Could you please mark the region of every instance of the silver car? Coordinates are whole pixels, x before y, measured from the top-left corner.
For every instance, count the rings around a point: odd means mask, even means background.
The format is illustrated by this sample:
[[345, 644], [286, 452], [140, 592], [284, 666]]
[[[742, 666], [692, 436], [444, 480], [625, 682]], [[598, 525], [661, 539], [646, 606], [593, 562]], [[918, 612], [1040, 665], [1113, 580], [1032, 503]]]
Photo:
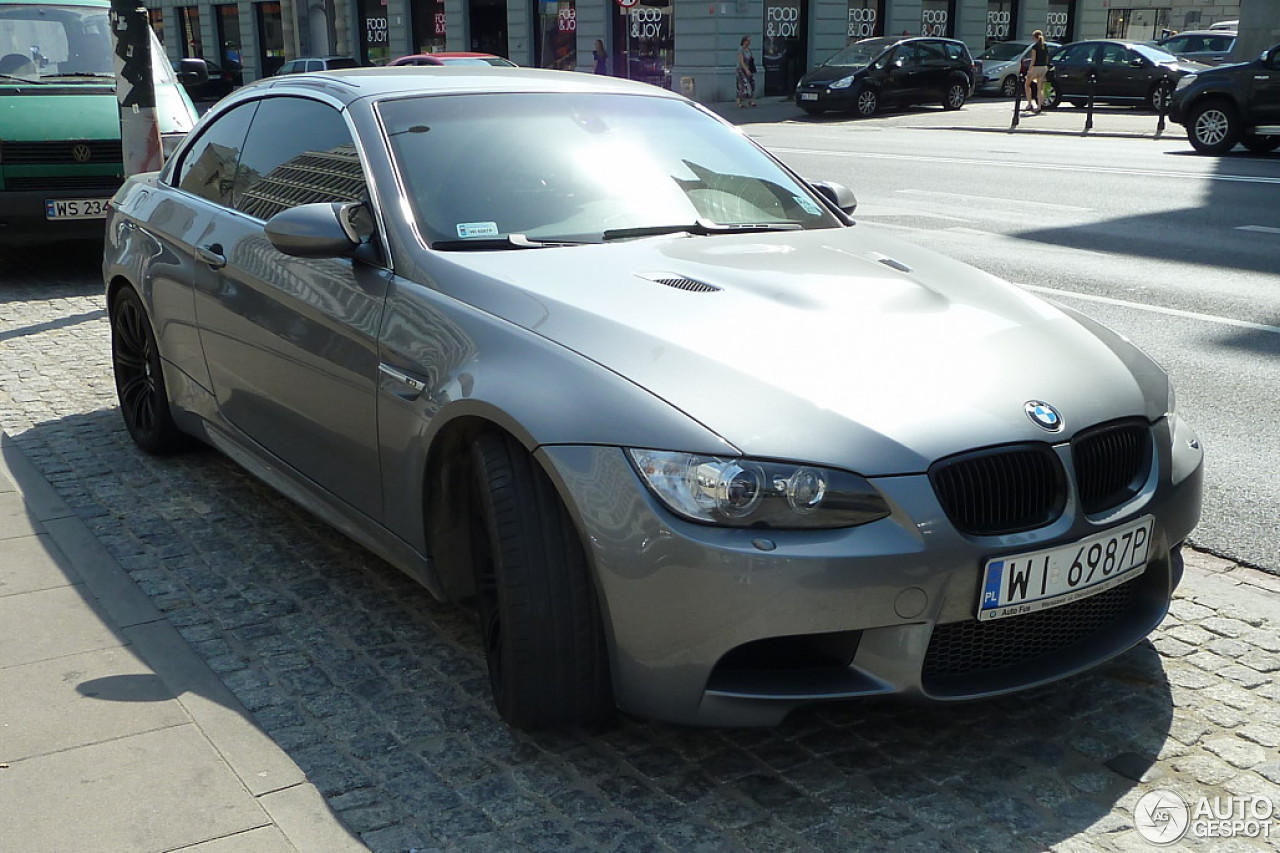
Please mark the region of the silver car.
[[1202, 454], [1193, 429], [1178, 417], [1167, 374], [1116, 333], [978, 270], [854, 225], [849, 190], [802, 180], [731, 125], [679, 95], [640, 83], [558, 71], [408, 67], [294, 75], [261, 80], [218, 102], [160, 173], [133, 177], [111, 202], [103, 267], [123, 423], [144, 451], [170, 453], [198, 437], [446, 598], [474, 606], [498, 712], [521, 728], [606, 720], [616, 709], [681, 724], [773, 725], [802, 703], [895, 693], [948, 701], [1002, 694], [1075, 674], [1131, 648], [1161, 622], [1181, 573], [1180, 546], [1199, 520]]
[[[981, 71], [976, 88], [979, 93], [994, 94], [1006, 97], [1014, 97], [1022, 84], [1020, 76], [1024, 71], [1021, 66], [1024, 60], [1030, 57], [1032, 40], [1013, 40], [991, 43], [977, 58]], [[1045, 42], [1050, 53], [1062, 45], [1055, 42]]]

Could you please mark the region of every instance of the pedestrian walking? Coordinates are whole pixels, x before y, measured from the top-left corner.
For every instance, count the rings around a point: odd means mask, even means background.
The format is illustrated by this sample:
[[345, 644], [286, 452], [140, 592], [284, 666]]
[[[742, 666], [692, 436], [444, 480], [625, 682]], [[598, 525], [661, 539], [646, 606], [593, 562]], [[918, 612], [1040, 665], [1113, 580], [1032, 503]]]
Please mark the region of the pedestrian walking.
[[1024, 86], [1028, 109], [1034, 113], [1040, 113], [1043, 107], [1044, 92], [1044, 85], [1048, 69], [1048, 51], [1043, 32], [1038, 29], [1033, 32], [1033, 42], [1031, 48], [1031, 63], [1026, 75]]
[[752, 108], [757, 106], [754, 96], [756, 67], [754, 57], [750, 45], [752, 36], [746, 35], [740, 41], [740, 48], [738, 52], [736, 80], [737, 107], [741, 108], [745, 99]]

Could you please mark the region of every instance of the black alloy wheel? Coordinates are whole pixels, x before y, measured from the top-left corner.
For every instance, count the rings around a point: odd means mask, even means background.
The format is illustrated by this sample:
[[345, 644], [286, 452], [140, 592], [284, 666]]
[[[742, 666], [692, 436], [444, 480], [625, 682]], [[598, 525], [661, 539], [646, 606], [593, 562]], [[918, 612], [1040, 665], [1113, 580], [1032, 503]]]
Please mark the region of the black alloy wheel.
[[113, 371], [121, 413], [131, 438], [145, 452], [157, 455], [165, 455], [182, 449], [189, 444], [189, 439], [176, 426], [172, 418], [158, 347], [147, 315], [140, 299], [131, 287], [122, 287], [112, 299], [110, 315]]
[[481, 635], [494, 702], [502, 718], [512, 726], [528, 730], [557, 726], [597, 724], [608, 720], [615, 712], [602, 621], [593, 581], [579, 535], [549, 478], [522, 445], [503, 433], [483, 434], [472, 445], [471, 551]]

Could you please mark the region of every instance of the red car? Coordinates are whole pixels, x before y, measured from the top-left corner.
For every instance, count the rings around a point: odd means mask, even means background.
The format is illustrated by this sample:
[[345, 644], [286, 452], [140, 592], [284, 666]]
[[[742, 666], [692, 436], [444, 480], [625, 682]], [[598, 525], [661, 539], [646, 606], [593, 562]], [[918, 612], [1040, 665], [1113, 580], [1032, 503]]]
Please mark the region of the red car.
[[398, 58], [388, 64], [392, 66], [409, 65], [483, 65], [509, 67], [515, 67], [516, 63], [502, 57], [490, 54], [469, 52], [441, 52], [410, 55]]

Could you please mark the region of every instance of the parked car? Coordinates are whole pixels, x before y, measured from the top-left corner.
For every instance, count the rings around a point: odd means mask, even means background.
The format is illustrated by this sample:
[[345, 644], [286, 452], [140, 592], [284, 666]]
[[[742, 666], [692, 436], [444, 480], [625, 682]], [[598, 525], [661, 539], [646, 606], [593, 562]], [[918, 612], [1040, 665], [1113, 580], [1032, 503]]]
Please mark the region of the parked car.
[[847, 46], [803, 77], [795, 90], [795, 104], [810, 115], [835, 110], [870, 116], [889, 106], [906, 106], [928, 102], [939, 102], [946, 109], [960, 109], [973, 92], [976, 79], [975, 64], [965, 44], [959, 40], [927, 37], [876, 37], [862, 40]]
[[144, 451], [171, 453], [198, 436], [446, 598], [475, 605], [496, 708], [515, 727], [605, 720], [617, 708], [659, 720], [716, 725], [772, 725], [802, 703], [895, 693], [947, 701], [1001, 694], [1083, 672], [1137, 644], [1163, 619], [1182, 570], [1179, 548], [1200, 516], [1202, 452], [1161, 368], [1120, 336], [1082, 315], [928, 250], [853, 224], [849, 189], [806, 182], [729, 123], [670, 90], [604, 76], [502, 67], [471, 76], [401, 68], [260, 80], [216, 103], [161, 172], [133, 177], [112, 201], [103, 263], [113, 367], [125, 428]]
[[[1032, 40], [1013, 40], [993, 43], [977, 57], [978, 65], [981, 70], [978, 80], [977, 91], [990, 94], [998, 94], [1005, 97], [1014, 97], [1020, 85], [1021, 62], [1031, 54]], [[1047, 49], [1051, 52], [1062, 46], [1055, 42], [1046, 42]]]
[[[186, 91], [193, 101], [202, 102], [216, 101], [230, 93], [238, 84], [236, 78], [238, 69], [226, 69], [211, 60], [200, 58], [184, 58], [172, 60], [171, 66]], [[197, 63], [202, 67], [202, 71], [195, 68]]]
[[[75, 240], [101, 241], [107, 202], [123, 182], [125, 169], [108, 0], [0, 0], [0, 245], [19, 246]], [[155, 114], [164, 152], [169, 152], [195, 123], [198, 113], [166, 62], [159, 61], [151, 69], [156, 102]], [[163, 48], [150, 32], [152, 56], [163, 57]]]
[[1237, 32], [1239, 28], [1239, 22], [1237, 18], [1232, 20], [1225, 20], [1212, 23], [1208, 29], [1216, 31], [1221, 30], [1227, 30], [1233, 32]]
[[[1207, 66], [1179, 59], [1171, 54], [1146, 44], [1113, 40], [1078, 41], [1064, 46], [1051, 55], [1044, 107], [1056, 109], [1064, 100], [1082, 108], [1087, 103], [1092, 84], [1095, 102], [1140, 105], [1156, 110], [1166, 107], [1178, 78], [1202, 70]], [[1090, 84], [1091, 76], [1097, 80]]]
[[326, 57], [302, 57], [287, 61], [275, 72], [275, 76], [331, 70], [355, 68], [361, 64], [355, 59], [349, 56], [328, 56]]
[[393, 66], [408, 65], [432, 65], [436, 66], [445, 65], [464, 65], [506, 67], [516, 67], [516, 63], [502, 57], [490, 54], [469, 52], [440, 52], [409, 55], [398, 58], [388, 64]]
[[1159, 39], [1151, 44], [1181, 59], [1208, 65], [1216, 65], [1229, 61], [1237, 36], [1235, 32], [1222, 30], [1185, 32]]
[[1202, 154], [1219, 155], [1228, 152], [1238, 143], [1256, 153], [1265, 153], [1280, 147], [1280, 43], [1261, 53], [1253, 62], [1221, 66], [1183, 77], [1174, 93], [1168, 117], [1174, 122], [1185, 126], [1192, 146]]

